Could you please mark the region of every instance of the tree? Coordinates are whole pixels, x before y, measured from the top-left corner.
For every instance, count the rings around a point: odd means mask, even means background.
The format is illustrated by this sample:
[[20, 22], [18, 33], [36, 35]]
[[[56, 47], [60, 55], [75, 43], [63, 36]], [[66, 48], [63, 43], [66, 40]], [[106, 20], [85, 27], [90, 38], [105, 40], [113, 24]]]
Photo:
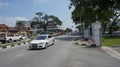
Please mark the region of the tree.
[[24, 21], [18, 21], [16, 22], [16, 26], [18, 30], [19, 32], [21, 28], [24, 27]]
[[17, 21], [16, 24], [17, 27], [21, 27], [24, 26], [24, 21]]
[[[70, 9], [73, 5], [74, 7], [74, 9], [72, 13], [72, 18], [75, 23], [79, 24], [84, 23], [85, 28], [95, 21], [97, 20], [101, 22], [102, 24], [104, 29], [102, 30], [104, 30], [108, 23], [107, 23], [110, 19], [114, 19], [114, 20], [118, 19], [119, 15], [120, 17], [120, 11], [119, 13], [120, 7], [120, 1], [118, 0], [70, 0], [71, 2], [69, 7]], [[115, 23], [113, 20], [113, 24]]]
[[120, 26], [120, 18], [118, 20], [117, 18], [117, 22], [116, 20], [118, 26]]
[[72, 29], [68, 28], [66, 28], [65, 30], [65, 34], [66, 33], [72, 32]]
[[77, 25], [76, 28], [77, 28], [80, 33], [81, 31], [81, 34], [83, 34], [82, 31], [83, 31], [82, 26], [83, 25]]
[[120, 19], [116, 19], [118, 20], [112, 20], [114, 21], [110, 20], [112, 21], [108, 24], [109, 34], [111, 34], [112, 37], [112, 33], [115, 31], [118, 31], [119, 29], [119, 25], [118, 24], [120, 21]]
[[62, 25], [62, 22], [59, 18], [52, 15], [48, 15], [41, 12], [38, 12], [36, 13], [37, 17], [35, 17], [34, 16], [33, 21], [34, 19], [33, 24], [37, 24], [39, 27], [43, 28], [45, 32], [47, 31], [47, 27], [51, 24], [56, 25], [54, 26], [61, 25]]

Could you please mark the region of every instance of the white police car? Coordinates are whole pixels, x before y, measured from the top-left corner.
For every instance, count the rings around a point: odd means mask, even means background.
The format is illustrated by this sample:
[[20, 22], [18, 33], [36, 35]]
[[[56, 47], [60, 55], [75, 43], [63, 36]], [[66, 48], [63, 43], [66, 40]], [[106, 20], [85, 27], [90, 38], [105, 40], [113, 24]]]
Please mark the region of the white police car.
[[38, 35], [35, 39], [30, 42], [29, 47], [30, 49], [39, 48], [46, 48], [51, 45], [54, 44], [55, 40], [55, 39], [52, 35], [44, 34], [42, 35]]

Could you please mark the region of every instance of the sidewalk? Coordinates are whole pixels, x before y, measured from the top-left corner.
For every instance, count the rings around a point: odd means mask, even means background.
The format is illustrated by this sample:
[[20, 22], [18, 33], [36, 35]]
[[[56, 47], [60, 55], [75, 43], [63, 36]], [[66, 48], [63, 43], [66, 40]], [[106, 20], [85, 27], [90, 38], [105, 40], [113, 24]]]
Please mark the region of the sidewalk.
[[[119, 49], [107, 47], [108, 46], [102, 46], [101, 49], [102, 49], [112, 56], [116, 57], [116, 58], [120, 59], [120, 47]], [[79, 40], [74, 42], [76, 43], [75, 44], [83, 46], [82, 45], [82, 44], [89, 44], [85, 41], [81, 41]], [[84, 46], [85, 46], [86, 45], [84, 45]]]
[[107, 48], [107, 51], [103, 50], [103, 47], [88, 48], [85, 48], [85, 47], [81, 45], [76, 45], [74, 44], [70, 47], [69, 52], [67, 56], [67, 59], [61, 64], [63, 65], [59, 67], [120, 67], [120, 59], [113, 56], [112, 56], [107, 52], [109, 48], [104, 47], [106, 50]]
[[120, 53], [117, 51], [109, 47], [104, 46], [100, 47], [104, 50], [113, 57], [114, 57], [120, 60]]

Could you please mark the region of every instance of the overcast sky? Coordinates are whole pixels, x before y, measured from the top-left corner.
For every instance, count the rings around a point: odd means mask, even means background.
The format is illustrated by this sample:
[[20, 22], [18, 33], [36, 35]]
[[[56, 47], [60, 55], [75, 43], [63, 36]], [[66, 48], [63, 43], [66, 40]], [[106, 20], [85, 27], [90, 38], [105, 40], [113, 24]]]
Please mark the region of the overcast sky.
[[0, 24], [3, 23], [1, 24], [5, 24], [9, 26], [15, 26], [15, 22], [18, 20], [31, 20], [34, 16], [35, 18], [35, 13], [38, 12], [43, 12], [49, 15], [53, 15], [58, 17], [61, 21], [62, 19], [63, 24], [62, 28], [66, 28], [67, 27], [71, 28], [73, 25], [74, 27], [74, 25], [71, 19], [71, 14], [72, 10], [69, 10], [68, 7], [70, 2], [68, 1], [70, 0], [0, 0]]

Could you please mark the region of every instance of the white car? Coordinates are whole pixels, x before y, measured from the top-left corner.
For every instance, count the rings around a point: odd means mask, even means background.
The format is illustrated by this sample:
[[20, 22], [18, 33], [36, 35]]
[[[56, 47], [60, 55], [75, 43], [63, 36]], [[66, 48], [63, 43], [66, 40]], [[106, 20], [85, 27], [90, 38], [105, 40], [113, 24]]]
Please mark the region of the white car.
[[16, 34], [7, 34], [6, 36], [6, 40], [9, 42], [17, 41], [22, 40], [22, 37], [20, 35]]
[[54, 44], [55, 40], [55, 38], [51, 35], [45, 34], [43, 35], [38, 35], [35, 39], [30, 42], [29, 47], [30, 49], [39, 48], [47, 48], [49, 46]]

